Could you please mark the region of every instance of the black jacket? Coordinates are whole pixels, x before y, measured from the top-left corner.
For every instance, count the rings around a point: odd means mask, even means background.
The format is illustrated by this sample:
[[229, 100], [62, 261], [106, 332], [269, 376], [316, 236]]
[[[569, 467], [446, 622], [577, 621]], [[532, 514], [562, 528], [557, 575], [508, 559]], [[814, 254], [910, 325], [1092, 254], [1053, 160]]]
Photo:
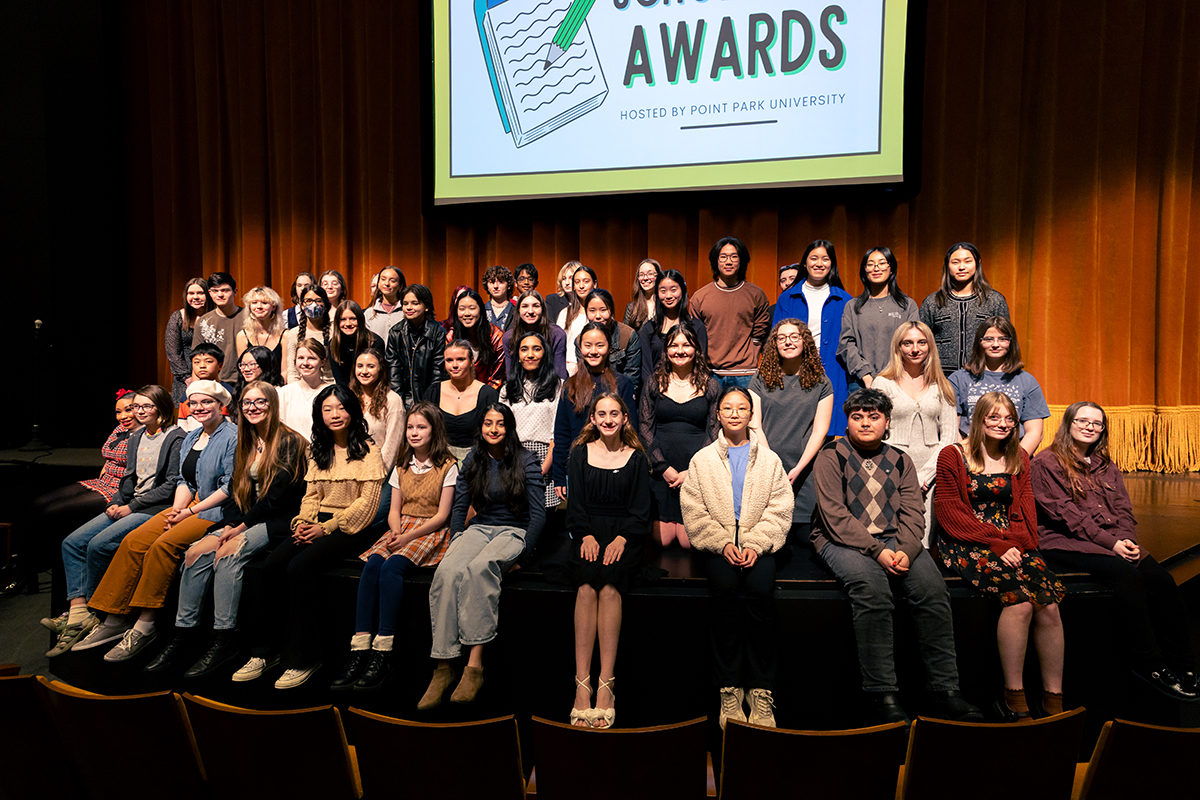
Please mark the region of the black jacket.
[[129, 505], [131, 511], [153, 515], [170, 507], [173, 503], [180, 465], [180, 448], [186, 433], [177, 426], [167, 432], [159, 450], [153, 487], [139, 498], [134, 496], [137, 482], [136, 468], [138, 447], [146, 429], [142, 428], [131, 434], [127, 450], [127, 465], [118, 490], [108, 506]]
[[[223, 528], [244, 524], [249, 528], [261, 523], [266, 524], [270, 544], [275, 545], [291, 534], [290, 522], [297, 514], [306, 491], [306, 483], [303, 473], [297, 477], [292, 470], [281, 466], [275, 473], [269, 486], [262, 493], [252, 492], [250, 509], [243, 512], [232, 498], [225, 504], [223, 517], [220, 522], [210, 527], [209, 532], [218, 532]], [[291, 464], [296, 458], [295, 448], [302, 445], [302, 438], [285, 438], [281, 443], [280, 456], [283, 464]], [[303, 464], [302, 470], [307, 470], [307, 463], [302, 457], [299, 463]]]
[[439, 323], [427, 316], [420, 332], [415, 337], [407, 320], [403, 320], [392, 327], [388, 335], [386, 346], [386, 356], [389, 364], [391, 389], [400, 395], [407, 409], [416, 401], [421, 400], [430, 386], [445, 379], [443, 362], [446, 332]]

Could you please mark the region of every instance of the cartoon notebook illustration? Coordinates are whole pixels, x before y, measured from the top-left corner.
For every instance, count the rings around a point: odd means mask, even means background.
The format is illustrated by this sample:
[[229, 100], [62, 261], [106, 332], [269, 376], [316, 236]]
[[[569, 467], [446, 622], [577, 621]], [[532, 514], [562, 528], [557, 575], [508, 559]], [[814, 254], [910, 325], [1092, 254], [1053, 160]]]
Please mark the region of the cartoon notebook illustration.
[[[608, 92], [607, 86], [585, 18], [592, 3], [585, 0], [490, 0], [475, 0], [475, 11], [486, 62], [504, 129], [511, 133], [516, 146], [521, 147], [573, 121], [601, 105]], [[568, 35], [573, 27], [577, 29], [559, 55], [548, 63], [552, 47], [558, 47], [564, 36], [554, 39], [562, 28]]]

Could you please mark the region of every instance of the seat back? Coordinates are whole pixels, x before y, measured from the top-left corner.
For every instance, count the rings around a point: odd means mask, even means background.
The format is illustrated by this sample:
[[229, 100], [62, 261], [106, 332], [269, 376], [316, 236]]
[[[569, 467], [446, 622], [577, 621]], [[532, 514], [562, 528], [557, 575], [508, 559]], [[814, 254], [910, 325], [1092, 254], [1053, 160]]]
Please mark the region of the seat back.
[[454, 796], [503, 800], [522, 800], [525, 791], [517, 724], [514, 716], [455, 724], [429, 724], [407, 721], [352, 708], [348, 712], [348, 725], [357, 756], [364, 792], [368, 797], [385, 797], [397, 790], [397, 753], [416, 754], [417, 762], [404, 771], [402, 783], [405, 796], [416, 798], [434, 798]]
[[644, 728], [600, 730], [553, 722], [534, 716], [532, 721], [538, 796], [542, 800], [611, 800], [615, 798], [622, 800], [663, 800], [704, 798], [707, 790], [706, 718], [701, 718], [678, 724]]
[[[902, 797], [924, 800], [960, 800], [968, 794], [973, 800], [1024, 798], [1069, 798], [1073, 787], [1077, 754], [1081, 739], [1085, 712], [1081, 708], [1036, 721], [1011, 724], [962, 723], [920, 717], [913, 723], [902, 784]], [[1002, 768], [1011, 760], [1012, 769]]]
[[64, 740], [72, 745], [56, 751], [74, 768], [87, 796], [96, 800], [111, 798], [119, 800], [140, 796], [160, 796], [167, 786], [173, 798], [200, 798], [203, 775], [186, 715], [178, 695], [168, 691], [149, 694], [108, 697], [87, 692], [39, 677], [56, 725]]
[[80, 797], [74, 770], [68, 767], [51, 768], [51, 755], [63, 752], [63, 745], [50, 713], [41, 685], [33, 675], [0, 677], [0, 800], [15, 800], [38, 796], [73, 798]]
[[1080, 797], [1089, 800], [1107, 800], [1111, 798], [1151, 797], [1176, 798], [1191, 796], [1198, 791], [1195, 767], [1191, 760], [1200, 749], [1200, 729], [1185, 729], [1157, 726], [1121, 720], [1114, 720], [1105, 723], [1082, 782]]
[[338, 709], [330, 706], [294, 710], [260, 711], [240, 708], [185, 694], [184, 701], [206, 772], [212, 796], [226, 800], [259, 800], [270, 797], [314, 797], [350, 800], [359, 796], [353, 765]]
[[[737, 800], [768, 797], [799, 796], [806, 798], [853, 798], [891, 800], [895, 797], [899, 768], [903, 763], [908, 736], [903, 722], [854, 730], [836, 731], [801, 731], [767, 728], [729, 720], [724, 733], [720, 791], [721, 800]], [[819, 769], [807, 769], [799, 779], [796, 764], [820, 765]], [[863, 769], [864, 756], [869, 753], [871, 769]]]

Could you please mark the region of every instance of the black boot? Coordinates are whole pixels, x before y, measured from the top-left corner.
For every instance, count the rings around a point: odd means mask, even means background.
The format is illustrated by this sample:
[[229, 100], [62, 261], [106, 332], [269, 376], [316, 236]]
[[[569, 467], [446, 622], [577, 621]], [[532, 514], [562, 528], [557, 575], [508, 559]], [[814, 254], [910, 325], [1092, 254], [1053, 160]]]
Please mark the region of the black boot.
[[391, 675], [391, 651], [371, 650], [371, 656], [363, 673], [354, 685], [354, 690], [367, 692], [375, 691], [383, 687]]
[[368, 648], [361, 650], [352, 650], [341, 672], [329, 687], [333, 690], [348, 690], [353, 689], [356, 682], [367, 664], [371, 652]]
[[908, 725], [912, 722], [900, 704], [897, 693], [888, 692], [884, 693], [869, 693], [875, 708], [875, 713], [879, 723], [884, 724], [902, 722]]
[[966, 702], [959, 690], [948, 690], [934, 693], [934, 703], [937, 714], [940, 718], [954, 721], [975, 722], [984, 722], [984, 716], [978, 708]]
[[162, 672], [166, 670], [177, 661], [187, 648], [188, 644], [192, 641], [195, 630], [190, 628], [180, 628], [174, 635], [159, 654], [144, 668], [144, 672], [152, 674]]
[[200, 659], [187, 670], [184, 677], [188, 679], [196, 679], [205, 677], [212, 673], [239, 654], [233, 631], [229, 630], [222, 630], [216, 632], [207, 649]]

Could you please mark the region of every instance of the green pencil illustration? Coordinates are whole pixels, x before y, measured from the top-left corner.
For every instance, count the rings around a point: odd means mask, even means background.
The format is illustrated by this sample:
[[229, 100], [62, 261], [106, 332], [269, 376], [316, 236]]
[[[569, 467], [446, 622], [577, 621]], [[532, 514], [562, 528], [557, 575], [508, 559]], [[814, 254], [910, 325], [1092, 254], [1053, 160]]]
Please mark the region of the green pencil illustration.
[[549, 68], [569, 47], [574, 40], [587, 15], [594, 4], [595, 0], [572, 0], [566, 16], [560, 24], [549, 47], [548, 55], [544, 62], [544, 70]]

